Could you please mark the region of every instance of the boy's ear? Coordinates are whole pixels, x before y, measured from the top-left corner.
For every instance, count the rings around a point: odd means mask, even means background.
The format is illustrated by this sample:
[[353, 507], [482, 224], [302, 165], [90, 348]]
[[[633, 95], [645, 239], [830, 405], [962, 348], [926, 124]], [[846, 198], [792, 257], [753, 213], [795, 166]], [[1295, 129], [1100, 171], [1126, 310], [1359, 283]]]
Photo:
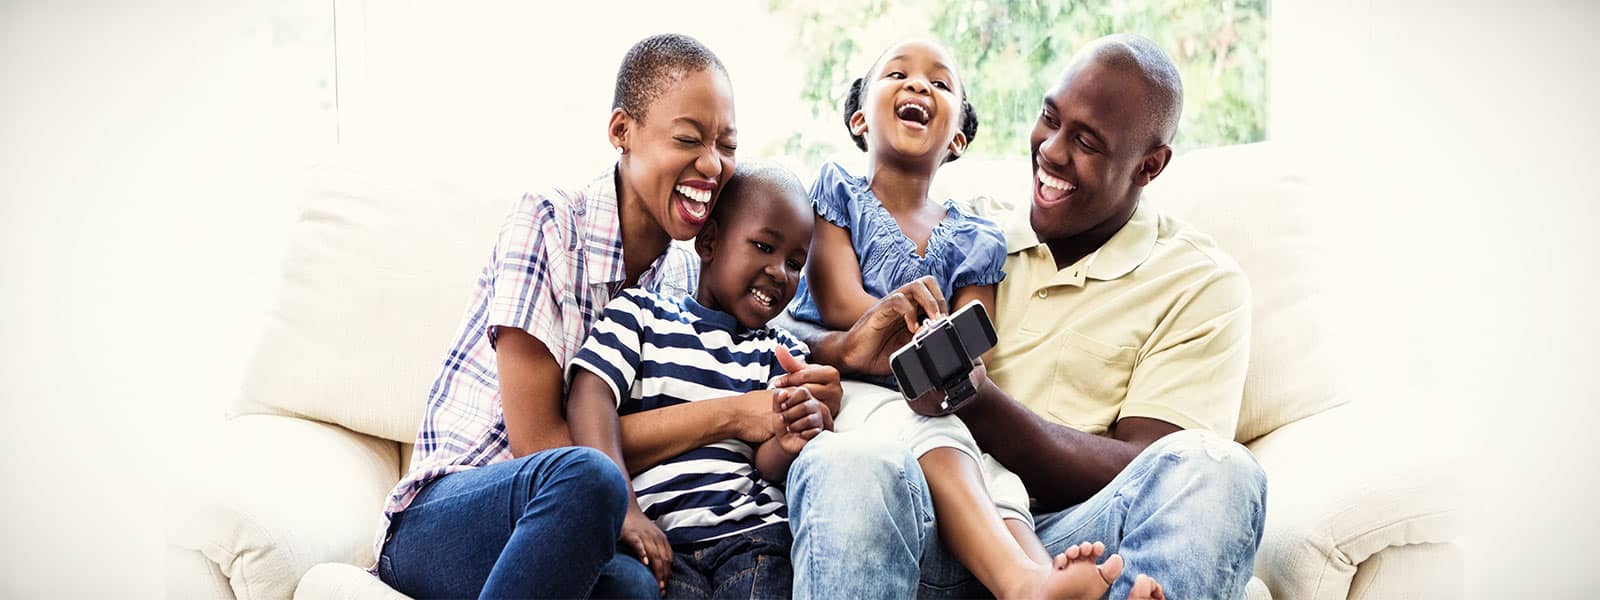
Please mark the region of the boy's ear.
[[612, 111], [608, 124], [608, 136], [610, 144], [618, 150], [625, 153], [627, 148], [629, 132], [634, 122], [631, 116], [622, 107], [617, 107]]
[[962, 132], [957, 131], [948, 147], [949, 151], [949, 155], [951, 159], [958, 158], [963, 154], [968, 142], [966, 135]]
[[849, 122], [849, 129], [852, 135], [857, 136], [864, 136], [867, 131], [867, 123], [864, 111], [858, 110], [851, 115]]
[[695, 238], [695, 249], [703, 264], [711, 260], [717, 240], [718, 230], [718, 223], [714, 220], [708, 220], [702, 227], [700, 231]]
[[1143, 157], [1134, 176], [1134, 184], [1138, 186], [1146, 186], [1164, 171], [1172, 156], [1172, 149], [1167, 145], [1162, 145], [1148, 153]]

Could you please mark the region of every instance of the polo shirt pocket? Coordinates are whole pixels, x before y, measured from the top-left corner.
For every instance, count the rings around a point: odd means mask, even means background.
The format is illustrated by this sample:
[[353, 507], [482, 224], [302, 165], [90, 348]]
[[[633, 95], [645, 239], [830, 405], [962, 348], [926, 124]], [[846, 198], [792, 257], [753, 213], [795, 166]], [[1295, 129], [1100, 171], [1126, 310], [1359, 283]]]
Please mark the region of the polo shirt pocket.
[[1123, 347], [1101, 341], [1071, 329], [1063, 328], [1058, 335], [1058, 355], [1055, 364], [1054, 383], [1058, 393], [1052, 395], [1047, 408], [1055, 418], [1076, 428], [1097, 433], [1105, 431], [1116, 418], [1126, 394], [1137, 350], [1131, 347]]

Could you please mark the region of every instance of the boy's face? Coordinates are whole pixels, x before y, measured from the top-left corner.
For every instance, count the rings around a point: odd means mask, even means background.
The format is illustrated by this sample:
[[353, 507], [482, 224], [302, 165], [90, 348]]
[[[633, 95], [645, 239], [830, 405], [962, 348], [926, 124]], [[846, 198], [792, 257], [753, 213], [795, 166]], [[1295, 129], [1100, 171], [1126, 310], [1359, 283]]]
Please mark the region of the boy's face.
[[779, 314], [794, 296], [808, 253], [814, 226], [809, 203], [799, 194], [779, 190], [762, 180], [744, 181], [736, 192], [744, 197], [723, 199], [736, 205], [728, 206], [719, 219], [708, 223], [695, 242], [703, 263], [698, 300], [704, 306], [731, 314], [746, 328], [761, 328]]

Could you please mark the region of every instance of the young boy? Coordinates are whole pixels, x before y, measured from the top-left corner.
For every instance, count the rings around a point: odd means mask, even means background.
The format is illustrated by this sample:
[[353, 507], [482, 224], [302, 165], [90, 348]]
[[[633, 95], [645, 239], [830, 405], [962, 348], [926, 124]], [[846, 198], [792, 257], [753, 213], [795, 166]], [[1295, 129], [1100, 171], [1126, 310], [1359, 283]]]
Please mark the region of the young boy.
[[[696, 296], [672, 297], [636, 289], [623, 292], [610, 303], [569, 366], [568, 416], [577, 442], [604, 450], [632, 479], [634, 495], [621, 536], [655, 570], [667, 597], [721, 597], [730, 589], [751, 597], [789, 597], [791, 587], [790, 534], [781, 484], [792, 461], [809, 440], [830, 427], [842, 393], [836, 371], [818, 385], [772, 390], [768, 382], [804, 365], [790, 353], [805, 355], [808, 348], [786, 331], [766, 324], [784, 309], [795, 293], [814, 231], [810, 202], [798, 179], [780, 167], [739, 165], [695, 243], [703, 267]], [[772, 431], [743, 436], [761, 441], [754, 447], [744, 439], [726, 439], [660, 460], [652, 459], [668, 441], [629, 439], [626, 457], [619, 431], [619, 416], [742, 394], [771, 395], [773, 408]]]

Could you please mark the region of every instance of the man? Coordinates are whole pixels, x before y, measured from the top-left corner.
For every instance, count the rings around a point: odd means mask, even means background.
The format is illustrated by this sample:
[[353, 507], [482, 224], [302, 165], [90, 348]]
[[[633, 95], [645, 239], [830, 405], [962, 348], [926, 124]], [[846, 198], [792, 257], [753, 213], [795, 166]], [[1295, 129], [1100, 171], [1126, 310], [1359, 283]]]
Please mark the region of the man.
[[[1034, 193], [1008, 228], [1007, 277], [998, 288], [996, 324], [1000, 340], [986, 368], [974, 372], [980, 398], [959, 413], [981, 446], [1022, 478], [1035, 502], [1037, 533], [1053, 555], [1080, 541], [1099, 540], [1126, 560], [1125, 575], [1112, 583], [1111, 598], [1128, 598], [1139, 573], [1151, 576], [1173, 598], [1240, 598], [1249, 579], [1264, 520], [1266, 478], [1249, 452], [1229, 439], [1236, 425], [1248, 356], [1249, 288], [1242, 271], [1209, 238], [1140, 204], [1142, 191], [1168, 164], [1182, 100], [1180, 77], [1168, 57], [1146, 38], [1119, 34], [1096, 41], [1080, 51], [1047, 96], [1031, 137]], [[789, 480], [797, 597], [970, 596], [984, 591], [936, 539], [931, 499], [916, 463], [891, 442], [861, 431], [819, 436], [793, 466]], [[905, 314], [927, 311], [928, 298], [884, 298], [847, 332], [808, 332], [816, 357], [849, 373], [887, 373], [884, 351], [905, 343]], [[1152, 592], [1149, 580], [1139, 577], [1140, 595]]]

